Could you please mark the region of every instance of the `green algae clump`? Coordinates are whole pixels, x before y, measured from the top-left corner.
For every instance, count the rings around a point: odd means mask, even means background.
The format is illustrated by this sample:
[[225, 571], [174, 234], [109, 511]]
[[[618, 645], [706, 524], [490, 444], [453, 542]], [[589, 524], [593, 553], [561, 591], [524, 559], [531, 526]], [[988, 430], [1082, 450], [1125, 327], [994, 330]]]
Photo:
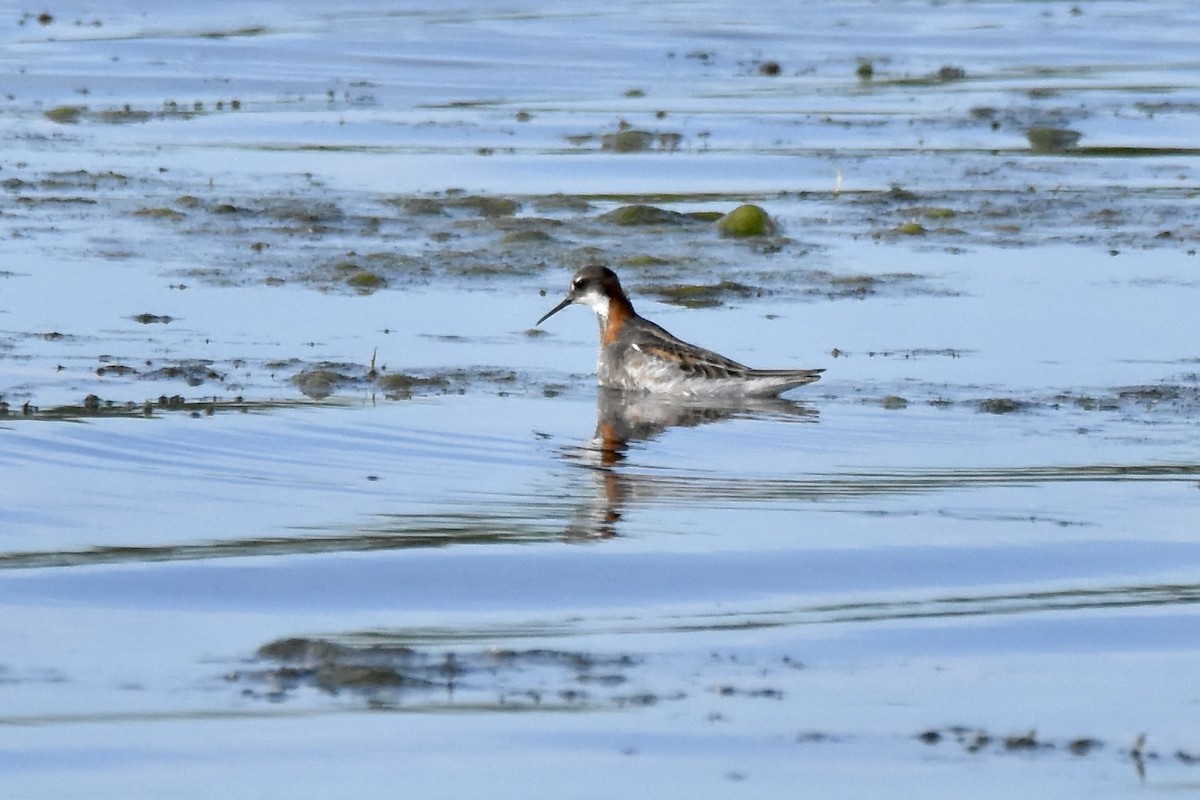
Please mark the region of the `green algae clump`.
[[686, 220], [686, 216], [678, 212], [660, 208], [656, 206], [641, 204], [634, 204], [619, 207], [603, 214], [599, 218], [602, 222], [623, 226], [679, 224]]
[[664, 302], [691, 308], [719, 307], [729, 297], [752, 297], [761, 293], [757, 288], [734, 281], [723, 280], [715, 284], [676, 284], [653, 288], [652, 293], [660, 297]]
[[386, 278], [376, 273], [365, 270], [360, 270], [349, 275], [346, 279], [346, 283], [350, 286], [362, 292], [372, 292], [377, 289], [384, 288], [387, 284]]
[[740, 238], [763, 236], [769, 235], [775, 232], [775, 225], [765, 210], [755, 204], [745, 204], [736, 208], [716, 221], [718, 230], [722, 236]]
[[1030, 149], [1033, 153], [1042, 154], [1064, 153], [1076, 147], [1082, 135], [1079, 131], [1068, 129], [1049, 127], [1031, 127], [1026, 132], [1026, 137], [1030, 145]]
[[81, 117], [86, 110], [84, 106], [68, 105], [62, 105], [49, 109], [44, 112], [44, 116], [51, 121], [60, 124], [75, 124], [79, 123]]
[[655, 141], [655, 135], [648, 131], [626, 129], [613, 133], [601, 134], [601, 149], [617, 153], [632, 153], [643, 152], [651, 148]]

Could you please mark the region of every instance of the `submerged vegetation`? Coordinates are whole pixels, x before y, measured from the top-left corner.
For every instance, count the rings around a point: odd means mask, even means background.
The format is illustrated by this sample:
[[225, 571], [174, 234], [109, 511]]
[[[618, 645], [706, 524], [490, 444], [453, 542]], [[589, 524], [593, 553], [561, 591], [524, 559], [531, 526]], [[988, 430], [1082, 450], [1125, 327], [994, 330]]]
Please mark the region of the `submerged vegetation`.
[[[173, 288], [191, 285], [287, 287], [360, 297], [437, 284], [494, 290], [504, 281], [519, 281], [523, 292], [541, 286], [556, 292], [565, 273], [595, 260], [613, 265], [636, 295], [693, 309], [750, 305], [762, 299], [803, 303], [874, 298], [953, 297], [961, 290], [932, 274], [892, 270], [884, 259], [872, 270], [830, 258], [840, 240], [867, 240], [967, 256], [972, 248], [1066, 243], [1118, 253], [1124, 248], [1194, 250], [1200, 230], [1186, 212], [1189, 190], [1164, 187], [1137, 190], [1073, 191], [962, 189], [919, 192], [896, 184], [882, 190], [761, 194], [491, 195], [455, 190], [408, 195], [336, 194], [311, 187], [272, 194], [228, 192], [171, 177], [84, 170], [35, 172], [27, 170], [5, 177], [0, 189], [23, 216], [9, 221], [32, 237], [47, 226], [115, 218], [128, 220], [124, 238], [66, 243], [75, 257], [129, 264], [176, 252], [181, 241], [206, 257], [175, 262], [168, 273]], [[175, 407], [133, 387], [156, 380], [191, 413], [203, 413], [367, 392], [389, 399], [470, 390], [543, 392], [539, 381], [492, 364], [477, 368], [376, 370], [373, 364], [329, 367], [299, 351], [285, 369], [245, 358], [217, 367], [200, 350], [84, 363], [65, 355], [78, 349], [78, 338], [22, 331], [14, 342], [36, 341], [62, 349], [54, 383], [71, 385], [70, 397], [95, 397], [97, 402], [47, 401], [36, 386], [0, 395], [9, 418], [102, 415], [144, 416]], [[949, 395], [990, 414], [1005, 415], [1053, 405], [1048, 396], [996, 397], [935, 387], [927, 399], [943, 403]], [[123, 317], [147, 328], [186, 329], [193, 321], [180, 319], [167, 307]], [[923, 399], [907, 390], [885, 392], [884, 408], [919, 407]]]
[[[39, 8], [8, 20], [0, 199], [0, 448], [5, 466], [5, 640], [23, 643], [0, 662], [8, 726], [28, 730], [16, 779], [116, 795], [187, 760], [221, 780], [237, 770], [296, 795], [287, 775], [327, 777], [298, 792], [395, 791], [395, 769], [415, 786], [446, 784], [436, 765], [453, 762], [501, 797], [544, 792], [547, 742], [563, 775], [607, 774], [614, 796], [669, 785], [694, 794], [789, 795], [801, 774], [860, 777], [883, 763], [914, 783], [882, 787], [908, 796], [975, 793], [983, 771], [1008, 794], [1162, 793], [1188, 784], [1197, 742], [1153, 737], [1188, 730], [1194, 572], [1200, 360], [1188, 321], [1197, 287], [1197, 114], [1187, 4], [1105, 5], [804, 4], [695, 9], [670, 7], [399, 9], [246, 4], [99, 10], [97, 20]], [[595, 328], [589, 313], [550, 328], [532, 328], [581, 264], [612, 265], [642, 312], [691, 339], [758, 366], [826, 366], [822, 383], [776, 403], [712, 405], [607, 396], [594, 388]]]

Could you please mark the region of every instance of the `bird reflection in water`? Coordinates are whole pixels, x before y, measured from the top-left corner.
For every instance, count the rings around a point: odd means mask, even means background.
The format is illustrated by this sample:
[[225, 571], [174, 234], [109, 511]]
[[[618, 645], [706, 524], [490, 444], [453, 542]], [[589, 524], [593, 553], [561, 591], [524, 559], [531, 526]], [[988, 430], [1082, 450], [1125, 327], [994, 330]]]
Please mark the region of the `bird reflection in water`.
[[669, 490], [670, 483], [659, 474], [647, 475], [623, 467], [630, 444], [651, 442], [669, 429], [694, 427], [740, 418], [769, 418], [800, 422], [818, 422], [818, 412], [811, 405], [779, 398], [737, 398], [696, 400], [689, 398], [625, 392], [620, 390], [600, 388], [597, 396], [596, 429], [591, 442], [584, 446], [570, 448], [563, 457], [588, 469], [593, 489], [568, 526], [565, 536], [570, 539], [614, 538], [626, 505], [631, 501], [651, 499]]

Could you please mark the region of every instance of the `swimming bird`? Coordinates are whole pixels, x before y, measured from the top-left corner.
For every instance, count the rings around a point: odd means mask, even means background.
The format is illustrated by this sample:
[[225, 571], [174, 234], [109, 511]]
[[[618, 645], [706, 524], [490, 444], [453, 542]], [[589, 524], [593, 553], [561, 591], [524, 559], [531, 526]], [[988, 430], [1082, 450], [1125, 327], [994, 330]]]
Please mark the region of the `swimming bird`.
[[677, 338], [661, 327], [637, 314], [614, 272], [602, 265], [588, 265], [576, 272], [562, 301], [538, 320], [537, 325], [573, 303], [585, 304], [595, 312], [599, 324], [600, 342], [597, 366], [597, 380], [602, 387], [680, 396], [769, 397], [818, 380], [823, 369], [755, 369]]

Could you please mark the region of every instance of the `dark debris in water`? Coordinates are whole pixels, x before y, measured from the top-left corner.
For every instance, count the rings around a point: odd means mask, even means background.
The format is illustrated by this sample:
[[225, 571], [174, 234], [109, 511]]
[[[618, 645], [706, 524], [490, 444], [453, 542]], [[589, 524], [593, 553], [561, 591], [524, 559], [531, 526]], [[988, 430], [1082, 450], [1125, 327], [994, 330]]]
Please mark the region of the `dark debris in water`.
[[[96, 244], [93, 238], [67, 239], [87, 251], [68, 255], [130, 262], [184, 249], [204, 251], [203, 261], [172, 261], [170, 276], [218, 286], [290, 286], [355, 296], [441, 283], [475, 289], [518, 278], [536, 280], [547, 293], [558, 294], [573, 268], [596, 260], [616, 267], [634, 294], [690, 307], [751, 303], [763, 297], [817, 302], [956, 295], [957, 288], [918, 272], [830, 267], [824, 242], [875, 236], [883, 247], [941, 248], [960, 253], [974, 246], [1025, 246], [1053, 242], [1107, 247], [1195, 249], [1200, 231], [1187, 211], [1195, 191], [1187, 188], [1107, 188], [1102, 192], [1031, 185], [1019, 191], [984, 189], [918, 191], [899, 185], [872, 191], [783, 192], [774, 194], [481, 195], [459, 190], [403, 195], [333, 193], [309, 177], [303, 185], [271, 194], [226, 191], [165, 174], [135, 175], [107, 170], [32, 171], [15, 166], [0, 184], [13, 201], [7, 214], [11, 235], [35, 242], [47, 230], [121, 218], [133, 238]], [[358, 364], [335, 367], [298, 360], [267, 382], [285, 387], [284, 403], [361, 391], [396, 398], [484, 389], [491, 391], [542, 391], [531, 379], [489, 367], [457, 370], [384, 370]], [[1175, 384], [1025, 397], [975, 393], [968, 387], [878, 393], [888, 409], [931, 404], [968, 406], [989, 414], [1017, 414], [1066, 406], [1096, 411], [1195, 413], [1200, 406], [1195, 380]], [[184, 354], [172, 363], [131, 359], [98, 365], [104, 382], [178, 380], [211, 396], [245, 396], [247, 371], [277, 372], [268, 365], [201, 364]], [[777, 204], [789, 210], [781, 226], [809, 242], [777, 234], [732, 238], [722, 236], [715, 221], [739, 208], [761, 208], [774, 223]], [[100, 410], [144, 408], [144, 396], [115, 398], [105, 390]], [[168, 325], [174, 318], [156, 308], [133, 317], [145, 326]], [[10, 411], [38, 404], [24, 387], [8, 401]], [[78, 394], [102, 393], [87, 385]]]
[[1009, 414], [1027, 410], [1032, 406], [1031, 402], [1004, 397], [997, 397], [995, 398], [987, 398], [977, 401], [977, 406], [980, 411], [992, 414]]
[[237, 411], [244, 412], [259, 411], [298, 405], [297, 401], [248, 401], [241, 397], [223, 398], [218, 397], [187, 399], [180, 395], [164, 395], [138, 402], [104, 399], [94, 394], [89, 394], [79, 403], [69, 403], [42, 407], [28, 401], [16, 407], [0, 398], [0, 418], [18, 418], [36, 420], [66, 420], [92, 418], [150, 418], [165, 412], [189, 414], [194, 417], [210, 416], [219, 412]]
[[[181, 237], [194, 238], [206, 254], [202, 265], [175, 267], [178, 275], [214, 285], [298, 285], [329, 292], [370, 293], [447, 280], [485, 281], [516, 276], [561, 275], [593, 260], [617, 265], [640, 258], [639, 276], [651, 281], [713, 284], [724, 280], [765, 287], [793, 298], [848, 299], [891, 294], [947, 294], [931, 277], [869, 270], [843, 275], [809, 265], [826, 245], [863, 237], [892, 245], [964, 251], [975, 246], [1026, 246], [1050, 242], [1082, 244], [1110, 249], [1195, 247], [1200, 231], [1184, 212], [1192, 192], [1179, 188], [1106, 189], [1103, 193], [1032, 185], [1011, 192], [985, 188], [917, 192], [899, 185], [882, 190], [785, 192], [751, 196], [731, 194], [553, 195], [514, 196], [474, 194], [457, 190], [407, 195], [332, 193], [317, 183], [273, 195], [231, 194], [164, 175], [149, 176], [80, 170], [8, 175], [0, 185], [26, 213], [13, 232], [29, 236], [56, 224], [80, 225], [124, 215], [141, 237], [80, 255], [127, 259], [153, 255], [155, 246], [178, 252]], [[737, 228], [741, 236], [722, 235], [722, 226], [752, 215], [754, 224]], [[802, 241], [778, 234], [780, 227], [810, 240]], [[784, 220], [777, 209], [785, 204], [789, 210]]]
[[511, 708], [590, 708], [646, 706], [683, 695], [664, 695], [643, 691], [630, 693], [626, 687], [640, 659], [630, 655], [561, 650], [496, 648], [456, 650], [436, 650], [375, 636], [366, 643], [343, 643], [323, 638], [294, 637], [271, 642], [259, 648], [256, 665], [230, 673], [226, 679], [242, 686], [244, 696], [280, 703], [305, 692], [360, 698], [373, 707], [401, 706], [405, 704]]
[[229, 388], [226, 384], [227, 376], [214, 368], [214, 362], [208, 359], [184, 359], [159, 362], [146, 361], [139, 367], [119, 362], [114, 363], [109, 359], [101, 357], [102, 365], [95, 370], [97, 377], [114, 378], [132, 377], [146, 381], [181, 381], [191, 388], [211, 383], [221, 384], [225, 388]]
[[531, 382], [514, 371], [491, 367], [469, 368], [454, 368], [416, 373], [389, 371], [384, 367], [377, 368], [373, 363], [365, 365], [345, 363], [320, 362], [302, 368], [292, 376], [292, 383], [307, 397], [320, 401], [342, 390], [380, 391], [387, 399], [407, 399], [415, 396], [430, 395], [463, 394], [467, 389], [487, 385], [501, 393], [530, 390]]
[[633, 204], [622, 206], [602, 214], [597, 218], [603, 222], [624, 227], [678, 225], [695, 224], [704, 221], [684, 213], [647, 204]]
[[[982, 728], [951, 726], [944, 728], [933, 728], [917, 733], [915, 740], [931, 747], [956, 746], [965, 754], [973, 756], [1013, 754], [1027, 756], [1040, 754], [1086, 758], [1102, 752], [1110, 752], [1129, 762], [1138, 777], [1144, 780], [1147, 764], [1164, 761], [1169, 757], [1146, 746], [1147, 738], [1145, 734], [1131, 736], [1131, 747], [1114, 747], [1097, 737], [1085, 736], [1059, 740], [1041, 737], [1034, 728], [1025, 732], [999, 735]], [[1200, 765], [1200, 753], [1177, 748], [1170, 757], [1176, 762], [1185, 766]]]
[[170, 324], [174, 319], [168, 315], [161, 315], [149, 313], [141, 313], [132, 317], [133, 320], [143, 325], [158, 324]]
[[491, 219], [510, 217], [521, 211], [521, 203], [515, 199], [501, 196], [469, 194], [456, 191], [451, 191], [439, 194], [431, 195], [389, 197], [382, 201], [388, 205], [401, 209], [405, 215], [420, 217], [452, 217], [457, 212], [466, 211], [473, 215]]
[[[47, 405], [0, 394], [0, 418], [57, 419], [103, 416], [151, 417], [160, 412], [184, 411], [198, 417], [228, 410], [255, 411], [338, 399], [403, 401], [411, 398], [483, 391], [501, 395], [555, 395], [569, 389], [566, 384], [545, 381], [527, 373], [491, 366], [414, 370], [395, 369], [373, 363], [284, 360], [255, 364], [239, 359], [220, 365], [204, 358], [129, 363], [105, 358], [93, 373], [114, 389], [150, 382], [178, 382], [190, 388], [215, 385], [227, 393], [188, 397], [174, 392], [126, 400], [89, 394], [79, 403]], [[848, 395], [826, 392], [824, 398], [872, 405], [900, 413], [913, 407], [962, 408], [997, 416], [1080, 411], [1140, 419], [1146, 422], [1200, 418], [1200, 374], [1161, 383], [1093, 390], [1052, 391], [1024, 396], [979, 395], [973, 386], [907, 384], [902, 392], [853, 389]], [[720, 305], [728, 297], [747, 297], [754, 288], [720, 285], [712, 287], [639, 287], [646, 294], [668, 296], [674, 291], [681, 294], [666, 301], [691, 306]], [[917, 349], [856, 353], [835, 349], [829, 354], [834, 358], [866, 357], [910, 360], [972, 357], [972, 352], [952, 349]], [[273, 385], [291, 385], [285, 397], [247, 398], [230, 375], [252, 379], [257, 372]], [[533, 328], [522, 335], [540, 338], [548, 334]], [[52, 341], [60, 334], [47, 334]]]
[[1027, 129], [1026, 134], [1032, 152], [1041, 154], [1056, 153], [1064, 153], [1076, 147], [1083, 134], [1078, 131], [1070, 129], [1041, 126], [1035, 126]]
[[[339, 393], [378, 394], [388, 400], [402, 400], [418, 396], [456, 394], [486, 386], [498, 394], [540, 392], [542, 388], [529, 377], [510, 370], [492, 367], [458, 368], [420, 372], [391, 371], [372, 362], [364, 364], [326, 362], [307, 363], [294, 359], [262, 363], [258, 368], [261, 372], [280, 377], [289, 373], [293, 390], [287, 398], [247, 399], [241, 394], [227, 396], [213, 395], [187, 398], [179, 394], [163, 394], [138, 400], [103, 398], [91, 392], [78, 403], [40, 405], [33, 401], [13, 402], [0, 393], [0, 418], [63, 419], [94, 417], [152, 417], [161, 412], [183, 412], [200, 417], [224, 411], [258, 411], [328, 400]], [[237, 386], [212, 361], [205, 359], [185, 359], [162, 362], [146, 362], [138, 366], [105, 359], [94, 373], [115, 388], [148, 381], [180, 382], [191, 388], [214, 383], [226, 388]], [[228, 370], [244, 372], [255, 367], [241, 359], [228, 363]]]
[[953, 743], [969, 754], [978, 754], [988, 752], [1001, 753], [1049, 751], [1057, 749], [1064, 749], [1076, 755], [1085, 755], [1103, 745], [1097, 740], [1085, 737], [1061, 743], [1039, 738], [1035, 730], [1010, 735], [997, 735], [982, 729], [954, 726], [942, 729], [930, 729], [917, 734], [917, 740], [931, 746]]
[[735, 281], [723, 280], [713, 284], [686, 284], [654, 285], [642, 288], [649, 294], [657, 297], [664, 302], [690, 308], [712, 307], [721, 305], [729, 298], [746, 298], [760, 296], [764, 293], [762, 289]]
[[679, 131], [649, 130], [635, 128], [627, 122], [620, 122], [617, 130], [595, 134], [586, 133], [568, 135], [565, 140], [572, 146], [579, 148], [594, 148], [598, 142], [601, 151], [619, 154], [640, 153], [649, 151], [672, 152], [680, 148], [684, 138]]
[[[918, 403], [943, 408], [961, 407], [970, 408], [982, 413], [1000, 416], [1073, 410], [1121, 415], [1152, 421], [1157, 417], [1177, 419], [1200, 419], [1200, 376], [1185, 376], [1180, 379], [1159, 384], [1111, 388], [1091, 391], [1075, 390], [1023, 396], [977, 396], [978, 389], [970, 386], [909, 386], [903, 395], [894, 393], [872, 394], [865, 393], [858, 398], [861, 402], [875, 404], [890, 410], [903, 410]], [[853, 353], [836, 348], [830, 352], [834, 358], [850, 358], [857, 357], [914, 359], [932, 357], [959, 358], [972, 355], [969, 351], [947, 350], [906, 350]]]
[[1185, 417], [1193, 417], [1200, 414], [1200, 375], [1189, 375], [1180, 380], [1158, 384], [1120, 387], [1103, 392], [1064, 392], [1054, 396], [1047, 401], [1054, 407], [1068, 406], [1091, 411], [1112, 411], [1130, 413], [1156, 412]]
[[[426, 370], [395, 370], [371, 360], [361, 363], [285, 359], [261, 362], [238, 358], [218, 363], [208, 359], [181, 359], [128, 361], [102, 355], [97, 366], [88, 370], [102, 382], [78, 402], [40, 403], [26, 393], [8, 395], [0, 391], [0, 419], [66, 419], [96, 417], [153, 417], [162, 412], [183, 412], [196, 416], [206, 416], [225, 411], [259, 411], [348, 398], [361, 401], [365, 398], [399, 401], [416, 397], [488, 391], [498, 394], [542, 394], [546, 387], [534, 376], [495, 366], [461, 367]], [[149, 383], [177, 384], [179, 389], [208, 388], [203, 396], [183, 396], [175, 386], [147, 397], [136, 387]], [[74, 341], [74, 337], [54, 332], [35, 336], [45, 341]], [[247, 397], [246, 384], [256, 386], [260, 397]], [[282, 397], [269, 387], [285, 387]]]
[[810, 294], [828, 299], [862, 299], [873, 296], [948, 295], [953, 294], [936, 286], [933, 282], [921, 275], [910, 273], [887, 272], [874, 274], [855, 273], [849, 274], [835, 274], [823, 271], [814, 271], [808, 276], [811, 283]]
[[82, 104], [67, 104], [55, 106], [43, 112], [46, 119], [61, 125], [76, 125], [84, 123], [93, 123], [114, 125], [143, 123], [166, 120], [189, 120], [202, 115], [240, 110], [243, 106], [241, 100], [233, 98], [228, 100], [220, 100], [209, 104], [199, 101], [180, 103], [173, 100], [166, 100], [159, 106], [151, 108], [139, 108], [128, 104], [98, 108]]
[[[519, 709], [580, 710], [645, 709], [695, 696], [726, 711], [741, 702], [785, 701], [784, 690], [768, 682], [778, 669], [793, 675], [802, 665], [791, 657], [773, 658], [750, 665], [740, 658], [714, 659], [677, 672], [673, 684], [661, 687], [661, 672], [654, 678], [643, 678], [643, 666], [655, 672], [662, 664], [651, 664], [649, 655], [484, 643], [491, 635], [481, 632], [447, 636], [445, 632], [424, 630], [415, 632], [373, 632], [336, 637], [290, 637], [264, 644], [245, 666], [225, 676], [249, 698], [277, 703], [306, 697], [346, 697], [374, 708], [405, 707], [427, 710], [462, 708], [499, 711]], [[822, 742], [841, 740], [830, 734], [820, 734]], [[714, 710], [709, 719], [723, 718], [723, 712]], [[745, 671], [749, 665], [754, 671], [752, 679]]]

